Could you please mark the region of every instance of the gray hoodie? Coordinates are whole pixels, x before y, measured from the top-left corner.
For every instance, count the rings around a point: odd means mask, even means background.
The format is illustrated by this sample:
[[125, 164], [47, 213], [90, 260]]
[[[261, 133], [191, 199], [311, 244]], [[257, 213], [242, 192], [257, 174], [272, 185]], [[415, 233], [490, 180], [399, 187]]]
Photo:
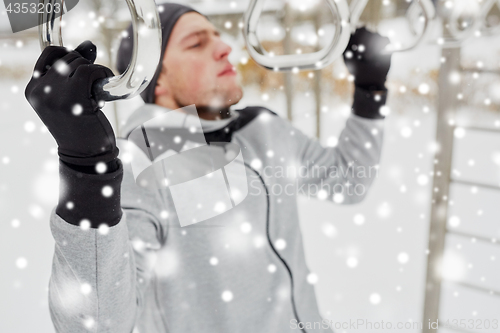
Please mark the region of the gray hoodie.
[[[300, 332], [298, 321], [306, 326], [305, 332], [332, 332], [319, 313], [314, 288], [315, 275], [311, 273], [306, 264], [297, 211], [297, 195], [305, 194], [342, 204], [355, 204], [362, 200], [375, 177], [381, 151], [383, 134], [383, 120], [362, 118], [353, 114], [348, 119], [335, 147], [324, 147], [278, 116], [263, 108], [253, 108], [232, 112], [231, 118], [218, 121], [202, 121], [196, 131], [224, 133], [224, 129], [232, 128], [228, 141], [239, 146], [242, 158], [238, 176], [225, 175], [233, 185], [244, 179], [247, 192], [238, 202], [216, 212], [212, 216], [182, 227], [178, 211], [187, 209], [176, 202], [170, 187], [144, 187], [139, 184], [134, 164], [154, 162], [141, 145], [122, 138], [117, 140], [124, 171], [121, 187], [122, 218], [118, 224], [108, 228], [88, 229], [69, 224], [52, 210], [51, 229], [56, 242], [49, 293], [51, 315], [57, 332], [135, 332], [146, 333], [169, 332], [223, 333], [244, 332]], [[156, 105], [146, 104], [135, 112], [124, 127], [125, 137], [155, 114], [167, 110]], [[189, 122], [192, 116], [172, 110], [168, 123], [152, 125], [158, 130], [164, 127], [167, 131], [195, 123]], [[211, 201], [217, 194], [206, 187], [192, 192], [192, 201]], [[205, 156], [185, 167], [187, 173], [208, 163]], [[218, 154], [223, 147], [210, 144], [206, 151]], [[184, 198], [188, 208], [191, 200]]]

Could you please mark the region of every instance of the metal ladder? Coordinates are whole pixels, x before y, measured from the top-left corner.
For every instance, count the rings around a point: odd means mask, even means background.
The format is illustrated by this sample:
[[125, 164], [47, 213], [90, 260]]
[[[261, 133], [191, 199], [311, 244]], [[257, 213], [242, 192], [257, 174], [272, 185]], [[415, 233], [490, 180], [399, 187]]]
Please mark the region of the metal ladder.
[[[456, 97], [459, 92], [459, 85], [452, 85], [448, 84], [449, 74], [453, 71], [462, 71], [460, 64], [460, 48], [443, 48], [442, 55], [446, 60], [441, 67], [437, 84], [445, 89], [440, 89], [437, 106], [436, 141], [440, 147], [435, 155], [432, 192], [432, 203], [430, 215], [430, 222], [428, 248], [428, 254], [423, 317], [423, 333], [437, 333], [441, 326], [428, 327], [429, 320], [434, 323], [438, 322], [443, 323], [439, 313], [440, 307], [442, 282], [449, 282], [440, 277], [439, 266], [445, 250], [446, 236], [451, 234], [469, 238], [474, 238], [478, 241], [488, 243], [492, 246], [498, 246], [500, 242], [496, 242], [496, 238], [489, 238], [464, 232], [448, 229], [447, 224], [449, 209], [450, 185], [454, 183], [469, 186], [492, 189], [500, 191], [500, 186], [491, 185], [469, 181], [453, 179], [452, 174], [454, 139], [454, 132], [456, 125], [449, 125], [449, 119], [455, 119], [455, 111], [457, 106]], [[500, 297], [500, 292], [466, 282], [452, 281], [453, 285], [458, 285], [472, 291]], [[492, 132], [500, 135], [500, 131], [493, 128], [469, 127], [459, 126], [468, 131]], [[447, 327], [446, 330], [468, 333], [479, 332], [462, 328], [453, 328]]]

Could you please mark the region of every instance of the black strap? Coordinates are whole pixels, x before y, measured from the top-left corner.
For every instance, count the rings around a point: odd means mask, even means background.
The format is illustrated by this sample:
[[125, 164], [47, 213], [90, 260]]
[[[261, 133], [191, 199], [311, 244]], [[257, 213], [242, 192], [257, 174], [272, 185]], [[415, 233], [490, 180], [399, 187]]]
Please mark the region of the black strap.
[[[216, 142], [231, 142], [233, 133], [241, 129], [247, 125], [258, 116], [262, 113], [267, 112], [273, 115], [278, 115], [272, 111], [262, 107], [247, 107], [240, 110], [235, 110], [240, 114], [237, 118], [221, 128], [214, 131], [204, 133], [204, 140], [200, 133], [193, 133], [187, 128], [166, 128], [162, 129], [154, 128], [147, 128], [147, 139], [141, 132], [131, 132], [126, 138], [133, 142], [149, 156], [157, 157], [167, 150], [171, 150], [180, 152], [186, 141], [196, 142], [202, 144]], [[182, 138], [181, 140], [175, 140], [176, 136]], [[149, 142], [154, 142], [154, 145], [149, 144]]]
[[269, 109], [257, 106], [253, 106], [251, 107], [247, 107], [241, 110], [237, 110], [239, 117], [238, 117], [227, 125], [226, 126], [215, 131], [204, 133], [205, 137], [207, 143], [216, 142], [231, 142], [232, 136], [233, 133], [243, 128], [258, 116], [262, 113], [267, 112], [271, 113], [273, 115], [277, 116], [277, 114]]

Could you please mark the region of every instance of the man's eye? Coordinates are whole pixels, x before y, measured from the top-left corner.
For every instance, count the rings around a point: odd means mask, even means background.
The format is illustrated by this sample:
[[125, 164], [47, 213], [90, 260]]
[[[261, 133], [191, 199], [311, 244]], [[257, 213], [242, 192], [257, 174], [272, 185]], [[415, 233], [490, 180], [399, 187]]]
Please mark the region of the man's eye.
[[190, 48], [195, 48], [201, 46], [201, 43], [196, 43], [198, 44], [195, 44], [189, 47]]

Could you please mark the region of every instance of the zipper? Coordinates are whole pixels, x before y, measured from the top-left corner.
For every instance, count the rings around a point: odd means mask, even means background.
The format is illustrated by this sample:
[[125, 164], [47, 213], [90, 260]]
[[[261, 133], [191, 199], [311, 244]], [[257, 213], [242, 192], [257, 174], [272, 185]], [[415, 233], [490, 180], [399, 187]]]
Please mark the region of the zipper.
[[[290, 268], [284, 259], [280, 255], [277, 251], [272, 243], [270, 236], [269, 230], [270, 224], [270, 197], [268, 189], [261, 175], [252, 167], [245, 162], [243, 162], [244, 165], [255, 173], [259, 178], [266, 192], [267, 209], [266, 210], [266, 234], [268, 242], [272, 250], [282, 263], [286, 269], [290, 278], [291, 286], [291, 300], [294, 316], [298, 323], [300, 323], [300, 320], [297, 311], [294, 296], [294, 284], [293, 275]], [[301, 332], [307, 333], [305, 328], [301, 328]]]
[[[158, 313], [162, 314], [166, 312], [163, 311], [163, 309], [160, 304], [158, 297], [158, 279], [155, 271], [153, 269], [154, 287], [154, 296], [157, 308], [158, 308]], [[163, 315], [160, 315], [163, 324], [164, 330], [164, 332], [167, 333], [169, 332], [168, 326], [166, 320]]]

